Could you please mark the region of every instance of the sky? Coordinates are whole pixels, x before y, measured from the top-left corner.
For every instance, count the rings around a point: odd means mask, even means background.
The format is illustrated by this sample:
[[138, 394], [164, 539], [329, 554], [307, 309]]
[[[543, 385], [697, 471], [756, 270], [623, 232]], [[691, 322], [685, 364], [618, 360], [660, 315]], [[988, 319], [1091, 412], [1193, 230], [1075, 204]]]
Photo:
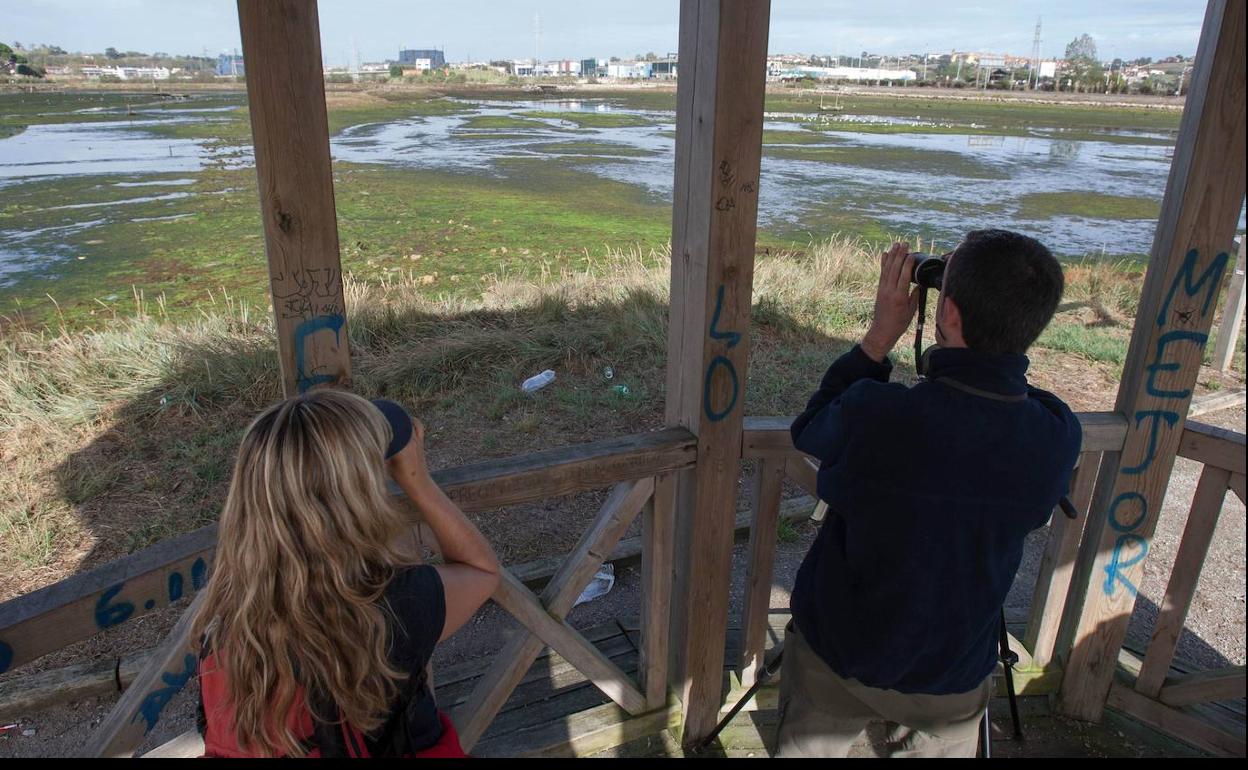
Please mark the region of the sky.
[[[857, 54], [865, 50], [886, 55], [974, 50], [1030, 56], [1037, 18], [1042, 17], [1042, 56], [1060, 59], [1068, 42], [1085, 32], [1095, 39], [1101, 59], [1194, 55], [1205, 8], [1205, 0], [895, 0], [773, 0], [769, 44], [770, 53]], [[323, 56], [328, 64], [348, 64], [355, 46], [362, 62], [395, 59], [400, 48], [444, 48], [448, 60], [532, 58], [536, 50], [542, 59], [629, 56], [649, 52], [664, 54], [677, 50], [678, 1], [674, 0], [632, 0], [617, 3], [580, 0], [319, 0]], [[213, 55], [240, 47], [235, 1], [225, 0], [0, 0], [0, 41], [58, 45], [69, 51], [100, 52], [111, 46], [121, 50]]]

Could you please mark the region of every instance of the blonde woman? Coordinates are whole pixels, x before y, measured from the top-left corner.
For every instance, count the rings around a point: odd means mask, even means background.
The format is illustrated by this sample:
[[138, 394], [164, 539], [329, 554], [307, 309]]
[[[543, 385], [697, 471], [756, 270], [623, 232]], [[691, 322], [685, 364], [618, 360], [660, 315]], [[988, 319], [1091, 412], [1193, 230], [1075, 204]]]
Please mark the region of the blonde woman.
[[[432, 480], [426, 466], [422, 426], [391, 401], [372, 402], [348, 393], [323, 389], [267, 408], [251, 425], [242, 440], [219, 530], [215, 561], [195, 630], [201, 640], [201, 727], [208, 756], [463, 756], [452, 725], [437, 708], [424, 674], [435, 644], [462, 626], [496, 589], [499, 573], [498, 561], [487, 541]], [[438, 542], [444, 563], [433, 566], [416, 564], [415, 553], [403, 546], [412, 524], [386, 491], [387, 471], [417, 506]]]

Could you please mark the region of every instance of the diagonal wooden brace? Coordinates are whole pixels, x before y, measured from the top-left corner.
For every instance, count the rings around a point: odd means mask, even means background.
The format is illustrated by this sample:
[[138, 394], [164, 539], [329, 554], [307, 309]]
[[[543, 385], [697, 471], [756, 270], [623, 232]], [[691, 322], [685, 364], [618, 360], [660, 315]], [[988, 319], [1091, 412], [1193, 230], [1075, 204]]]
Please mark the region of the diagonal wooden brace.
[[193, 649], [191, 633], [194, 620], [208, 593], [202, 590], [190, 604], [151, 660], [117, 702], [90, 738], [82, 752], [83, 757], [130, 757], [156, 723], [163, 708], [197, 674], [198, 660]]
[[[644, 710], [644, 699], [629, 682], [624, 690], [614, 684], [616, 668], [594, 648], [562, 621], [584, 588], [613, 549], [654, 491], [654, 479], [645, 479], [617, 484], [612, 490], [593, 523], [543, 591], [540, 601], [504, 569], [503, 580], [494, 598], [533, 633], [520, 631], [509, 640], [463, 704], [453, 714], [462, 747], [467, 751], [476, 743], [539, 655], [544, 642], [588, 676], [610, 697], [630, 712]], [[641, 703], [632, 702], [635, 694]]]
[[538, 637], [586, 676], [609, 697], [631, 714], [640, 714], [646, 710], [645, 698], [633, 682], [603, 653], [563, 620], [553, 617], [526, 586], [509, 574], [505, 574], [495, 597], [501, 606], [527, 626]]

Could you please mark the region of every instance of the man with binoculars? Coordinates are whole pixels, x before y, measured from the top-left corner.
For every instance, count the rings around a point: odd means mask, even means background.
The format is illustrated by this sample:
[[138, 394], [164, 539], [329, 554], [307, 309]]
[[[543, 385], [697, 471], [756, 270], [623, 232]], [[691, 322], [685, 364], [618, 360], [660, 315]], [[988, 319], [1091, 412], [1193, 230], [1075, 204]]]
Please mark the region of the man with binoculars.
[[[795, 447], [819, 460], [818, 494], [830, 506], [820, 531], [798, 572], [791, 602], [793, 620], [787, 629], [782, 672], [778, 755], [783, 756], [845, 756], [870, 722], [884, 722], [889, 735], [876, 749], [892, 756], [975, 756], [980, 721], [990, 697], [1001, 608], [1020, 563], [1025, 535], [1044, 524], [1068, 487], [1082, 438], [1078, 420], [1060, 398], [1028, 385], [1026, 351], [1053, 318], [1065, 284], [1058, 260], [1037, 240], [1000, 229], [973, 232], [945, 259], [910, 254], [907, 244], [896, 243], [882, 256], [873, 323], [860, 343], [833, 363], [791, 431]], [[912, 282], [941, 289], [935, 319], [937, 345], [918, 362], [923, 379], [912, 387], [890, 382], [889, 353], [912, 323], [922, 292]]]

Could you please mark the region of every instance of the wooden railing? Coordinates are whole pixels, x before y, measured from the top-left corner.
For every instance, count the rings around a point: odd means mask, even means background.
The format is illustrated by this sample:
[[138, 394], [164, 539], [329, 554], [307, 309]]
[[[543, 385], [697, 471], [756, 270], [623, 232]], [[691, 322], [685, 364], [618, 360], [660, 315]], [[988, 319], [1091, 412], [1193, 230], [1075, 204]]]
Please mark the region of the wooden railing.
[[[696, 439], [680, 428], [438, 471], [434, 478], [466, 511], [477, 512], [610, 486], [612, 490], [590, 526], [538, 595], [514, 571], [505, 571], [494, 600], [521, 623], [524, 630], [512, 637], [452, 715], [466, 749], [475, 745], [545, 646], [554, 650], [631, 716], [668, 707], [667, 663], [675, 517], [675, 473], [695, 465]], [[0, 665], [9, 670], [196, 593], [205, 582], [216, 538], [214, 524], [0, 605]], [[1244, 668], [1240, 667], [1174, 679], [1166, 676], [1226, 489], [1244, 496], [1244, 435], [1188, 423], [1179, 454], [1206, 464], [1154, 638], [1133, 687], [1114, 686], [1110, 703], [1164, 729], [1184, 717], [1176, 706], [1244, 694]], [[788, 417], [745, 419], [741, 457], [756, 461], [739, 669], [741, 685], [748, 686], [762, 661], [769, 630], [768, 614], [783, 483], [787, 479], [816, 497], [816, 465], [791, 445]], [[642, 516], [642, 611], [638, 681], [634, 681], [564, 620], [577, 597], [638, 516]], [[1021, 691], [1028, 694], [1050, 691], [1058, 684], [1058, 632], [1085, 521], [1053, 517], [1022, 643]], [[159, 719], [161, 708], [194, 674], [194, 661], [184, 657], [190, 610], [98, 729], [91, 750], [101, 754], [130, 754]], [[1087, 512], [1102, 454], [1122, 449], [1126, 420], [1114, 413], [1079, 414], [1084, 432], [1083, 454], [1072, 485], [1072, 502]], [[1216, 736], [1203, 744], [1235, 748]]]
[[[545, 644], [553, 648], [631, 715], [666, 705], [667, 615], [670, 598], [673, 531], [673, 474], [695, 464], [695, 438], [682, 428], [543, 451], [517, 457], [434, 472], [435, 481], [466, 511], [477, 512], [615, 485], [591, 526], [538, 597], [506, 569], [494, 599], [529, 631], [514, 638], [454, 716], [465, 748], [475, 743]], [[0, 673], [130, 621], [197, 592], [205, 582], [216, 539], [216, 528], [213, 524], [0, 605]], [[640, 682], [636, 684], [563, 620], [577, 597], [639, 513], [643, 516], [643, 605]], [[195, 608], [194, 603], [96, 731], [86, 753], [111, 756], [131, 754], [160, 718], [161, 709], [194, 676], [195, 660], [189, 655], [189, 622]]]
[[1128, 653], [1120, 657], [1120, 677], [1111, 687], [1107, 704], [1127, 713], [1139, 721], [1215, 754], [1242, 756], [1246, 753], [1243, 724], [1227, 729], [1183, 708], [1246, 697], [1245, 665], [1174, 675], [1171, 671], [1179, 641], [1228, 491], [1245, 501], [1245, 434], [1189, 422], [1180, 443], [1179, 455], [1200, 462], [1203, 466], [1151, 639], [1141, 661]]

